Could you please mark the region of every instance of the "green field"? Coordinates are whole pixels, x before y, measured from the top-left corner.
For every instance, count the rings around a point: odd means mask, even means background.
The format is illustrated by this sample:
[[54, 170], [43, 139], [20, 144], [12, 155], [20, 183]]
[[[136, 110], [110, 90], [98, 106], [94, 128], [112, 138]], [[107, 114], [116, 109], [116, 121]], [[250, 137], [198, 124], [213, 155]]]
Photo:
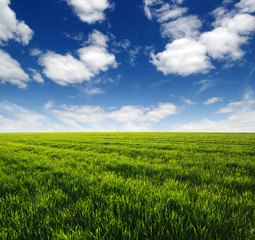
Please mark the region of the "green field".
[[255, 134], [161, 133], [40, 133], [36, 134], [0, 134], [0, 239], [131, 239], [251, 239], [255, 239]]

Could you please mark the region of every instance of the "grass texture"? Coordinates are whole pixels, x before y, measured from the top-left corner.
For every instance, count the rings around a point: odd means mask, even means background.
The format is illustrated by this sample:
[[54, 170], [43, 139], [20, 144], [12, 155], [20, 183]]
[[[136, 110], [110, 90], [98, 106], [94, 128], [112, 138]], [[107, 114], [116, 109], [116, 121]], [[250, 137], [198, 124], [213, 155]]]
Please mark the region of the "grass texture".
[[37, 133], [29, 134], [0, 134], [0, 239], [108, 239], [149, 239], [202, 239], [255, 239], [255, 134], [177, 133]]

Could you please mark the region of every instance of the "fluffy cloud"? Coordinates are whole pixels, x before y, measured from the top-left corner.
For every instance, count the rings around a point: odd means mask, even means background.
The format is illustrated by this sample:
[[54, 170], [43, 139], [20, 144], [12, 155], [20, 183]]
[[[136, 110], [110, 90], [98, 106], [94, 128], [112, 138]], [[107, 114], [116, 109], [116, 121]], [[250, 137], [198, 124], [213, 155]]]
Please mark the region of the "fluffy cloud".
[[164, 37], [168, 37], [174, 39], [174, 41], [167, 44], [164, 51], [155, 54], [151, 54], [151, 63], [157, 67], [157, 70], [162, 72], [166, 75], [173, 74], [184, 76], [199, 73], [205, 73], [213, 68], [207, 55], [207, 50], [206, 46], [198, 40], [200, 34], [199, 29], [201, 28], [202, 24], [200, 20], [197, 16], [189, 15], [191, 16], [182, 16], [187, 12], [188, 8], [183, 8], [175, 4], [180, 4], [184, 1], [172, 1], [172, 5], [164, 1], [156, 0], [144, 0], [144, 9], [147, 17], [151, 20], [154, 15], [159, 23], [161, 23], [161, 35]]
[[217, 97], [213, 97], [209, 99], [202, 104], [206, 105], [213, 104], [217, 102], [221, 102], [224, 100], [221, 98]]
[[108, 53], [106, 48], [97, 46], [89, 46], [79, 49], [78, 51], [80, 58], [80, 59], [84, 65], [85, 64], [91, 73], [92, 72], [93, 74], [97, 74], [101, 71], [107, 71], [110, 66], [115, 67], [117, 67], [117, 64], [115, 60], [115, 55], [111, 54]]
[[107, 51], [107, 37], [98, 31], [94, 31], [89, 37], [87, 43], [91, 45], [78, 49], [77, 54], [78, 52], [79, 60], [70, 54], [62, 55], [49, 51], [48, 53], [41, 55], [38, 63], [44, 67], [43, 72], [46, 76], [61, 86], [65, 86], [70, 84], [74, 84], [81, 83], [85, 81], [89, 81], [97, 74], [102, 71], [107, 71], [111, 67], [117, 67], [117, 64], [115, 60], [115, 56]]
[[192, 16], [182, 17], [178, 18], [177, 20], [168, 22], [161, 25], [161, 33], [163, 37], [169, 37], [175, 39], [186, 37], [191, 38], [195, 38], [200, 35], [199, 29], [201, 28], [202, 24], [200, 20], [199, 20], [197, 16], [194, 16], [190, 15]]
[[23, 43], [21, 44], [27, 45], [32, 38], [33, 34], [33, 31], [22, 21], [17, 20], [16, 17], [15, 13], [9, 8], [10, 0], [1, 0], [0, 3], [0, 44], [9, 40], [9, 39], [13, 39], [18, 42]]
[[219, 14], [218, 12], [214, 25], [216, 28], [209, 32], [203, 33], [201, 36], [201, 40], [207, 47], [208, 52], [212, 58], [217, 59], [224, 59], [226, 58], [231, 60], [235, 60], [239, 59], [244, 55], [244, 51], [240, 48], [243, 44], [247, 43], [249, 35], [255, 31], [255, 17], [248, 14], [237, 14], [233, 16], [230, 14]]
[[243, 51], [238, 47], [242, 44], [245, 43], [245, 39], [239, 37], [235, 32], [231, 32], [224, 28], [220, 27], [213, 30], [213, 31], [202, 34], [201, 39], [203, 43], [207, 46], [208, 52], [214, 59], [224, 59], [225, 57], [229, 57], [234, 60], [240, 59], [243, 55]]
[[109, 0], [66, 0], [67, 4], [71, 6], [72, 6], [73, 9], [75, 13], [80, 19], [81, 21], [86, 22], [90, 24], [94, 23], [98, 21], [103, 21], [105, 18], [104, 11], [112, 6], [110, 4], [108, 1]]
[[7, 83], [8, 82], [21, 88], [25, 89], [27, 86], [27, 82], [31, 81], [30, 80], [29, 77], [23, 70], [18, 62], [14, 59], [7, 53], [2, 50], [0, 50], [0, 79], [3, 84]]
[[[184, 16], [188, 9], [177, 6], [183, 2], [173, 1], [171, 5], [163, 0], [144, 0], [144, 9], [146, 16], [151, 20], [154, 16], [160, 24], [162, 37], [168, 37], [175, 41], [167, 44], [164, 51], [152, 56], [151, 63], [155, 65], [159, 71], [162, 71], [165, 75], [174, 74], [185, 76], [196, 73], [203, 73], [213, 68], [210, 62], [210, 57], [217, 60], [222, 60], [233, 61], [241, 59], [244, 55], [243, 45], [248, 43], [251, 35], [255, 32], [255, 16], [248, 14], [255, 11], [255, 6], [254, 1], [248, 0], [242, 0], [230, 11], [223, 7], [218, 8], [211, 14], [216, 18], [212, 24], [213, 30], [201, 34], [200, 30], [202, 26], [202, 21], [196, 16], [192, 15]], [[224, 1], [223, 4], [227, 4], [233, 1]], [[195, 43], [193, 50], [190, 43]], [[191, 63], [195, 59], [194, 65]], [[188, 61], [190, 56], [191, 62]], [[185, 41], [186, 45], [183, 44]]]
[[39, 62], [39, 64], [43, 66], [44, 68], [43, 72], [45, 75], [56, 83], [62, 86], [66, 86], [70, 84], [75, 84], [90, 80], [94, 75], [86, 66], [85, 64], [71, 55], [69, 54], [63, 55], [57, 54], [53, 52], [48, 52], [40, 57]]
[[236, 7], [240, 8], [241, 13], [242, 12], [245, 12], [250, 13], [255, 12], [255, 4], [254, 0], [241, 0], [240, 2], [236, 4]]
[[212, 66], [209, 59], [206, 54], [206, 50], [207, 50], [205, 46], [199, 42], [195, 40], [187, 38], [178, 39], [173, 41], [173, 42], [166, 45], [166, 49], [162, 52], [156, 54], [156, 55], [152, 54], [152, 58], [151, 63], [156, 66], [158, 70], [163, 72], [165, 75], [170, 74], [177, 74], [182, 76], [186, 76], [197, 73], [202, 72], [206, 72], [213, 67]]

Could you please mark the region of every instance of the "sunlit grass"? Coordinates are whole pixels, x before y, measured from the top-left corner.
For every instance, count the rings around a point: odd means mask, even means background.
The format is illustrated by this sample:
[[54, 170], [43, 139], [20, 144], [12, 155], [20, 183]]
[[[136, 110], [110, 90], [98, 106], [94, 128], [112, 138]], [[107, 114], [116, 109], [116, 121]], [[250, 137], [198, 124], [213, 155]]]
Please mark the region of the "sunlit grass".
[[0, 134], [0, 239], [191, 239], [255, 239], [255, 134], [214, 134], [170, 133], [44, 133], [39, 134]]

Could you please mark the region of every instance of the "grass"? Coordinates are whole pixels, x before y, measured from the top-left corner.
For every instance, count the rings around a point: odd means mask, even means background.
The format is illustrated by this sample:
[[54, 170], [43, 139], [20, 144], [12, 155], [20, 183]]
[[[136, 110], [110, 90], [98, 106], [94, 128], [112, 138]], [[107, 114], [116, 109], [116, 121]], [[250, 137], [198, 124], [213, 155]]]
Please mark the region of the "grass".
[[0, 134], [0, 239], [140, 239], [255, 239], [255, 134], [161, 133], [39, 133], [37, 134]]

